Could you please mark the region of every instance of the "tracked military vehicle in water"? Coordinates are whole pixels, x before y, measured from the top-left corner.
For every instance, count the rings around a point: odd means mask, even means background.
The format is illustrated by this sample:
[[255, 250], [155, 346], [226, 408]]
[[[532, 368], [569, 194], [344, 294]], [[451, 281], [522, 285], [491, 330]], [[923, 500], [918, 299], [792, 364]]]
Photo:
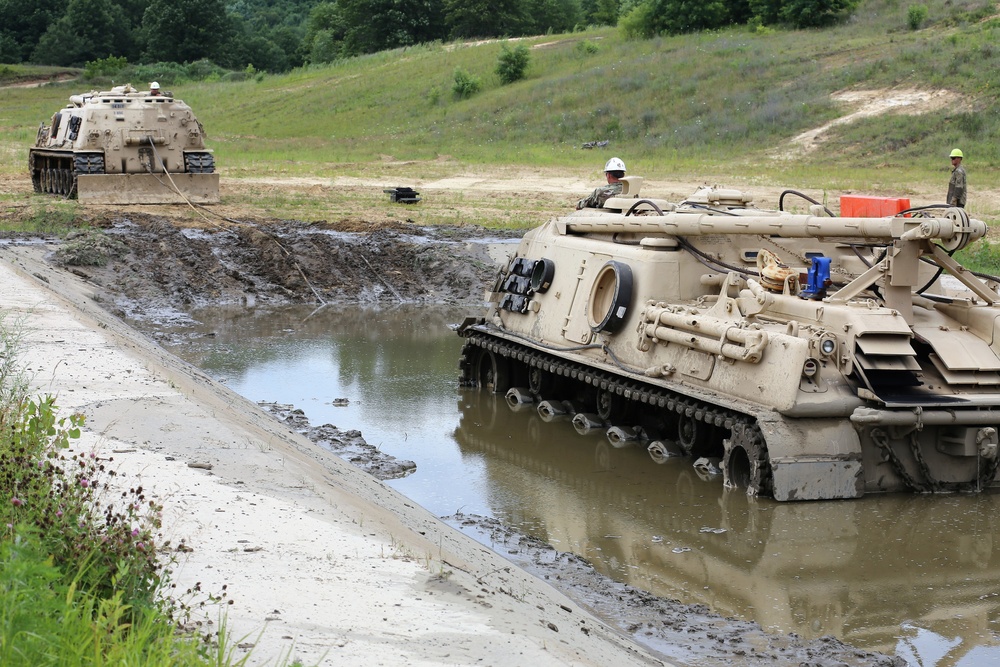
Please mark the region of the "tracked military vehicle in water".
[[656, 462], [675, 454], [690, 455], [708, 469], [718, 465], [726, 485], [782, 500], [849, 498], [889, 491], [979, 491], [995, 484], [1000, 416], [1000, 299], [994, 282], [980, 279], [951, 258], [953, 253], [986, 234], [986, 225], [956, 208], [937, 206], [903, 210], [885, 217], [837, 217], [814, 201], [802, 215], [783, 210], [800, 193], [784, 192], [777, 211], [754, 208], [751, 198], [737, 191], [705, 187], [681, 204], [637, 197], [642, 178], [630, 177], [622, 194], [598, 209], [583, 209], [529, 231], [492, 286], [486, 316], [468, 318], [457, 330], [465, 339], [461, 363], [463, 383], [506, 394], [509, 404], [536, 403], [544, 418], [566, 413], [580, 430], [600, 425], [614, 445], [643, 444]]
[[74, 95], [67, 106], [54, 114], [50, 124], [39, 126], [35, 146], [29, 150], [29, 168], [35, 192], [79, 198], [82, 202], [114, 204], [194, 203], [214, 203], [219, 201], [219, 177], [215, 170], [214, 155], [204, 146], [205, 132], [187, 104], [160, 90], [141, 92], [127, 84], [107, 91]]

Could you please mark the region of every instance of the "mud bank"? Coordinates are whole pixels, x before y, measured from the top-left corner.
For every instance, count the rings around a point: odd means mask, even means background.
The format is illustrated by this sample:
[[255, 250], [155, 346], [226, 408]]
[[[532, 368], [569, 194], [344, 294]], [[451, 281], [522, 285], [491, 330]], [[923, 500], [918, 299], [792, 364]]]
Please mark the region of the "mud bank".
[[[486, 245], [498, 235], [467, 227], [422, 229], [404, 225], [334, 229], [291, 222], [249, 222], [197, 228], [179, 226], [166, 219], [133, 215], [114, 215], [98, 221], [106, 236], [70, 240], [58, 255], [49, 253], [49, 261], [84, 281], [91, 299], [124, 320], [184, 323], [187, 309], [222, 304], [349, 303], [427, 302], [476, 304], [495, 273]], [[681, 665], [870, 665], [900, 667], [907, 663], [900, 658], [857, 650], [829, 637], [807, 642], [796, 636], [768, 634], [755, 624], [716, 616], [703, 607], [655, 597], [597, 574], [588, 562], [515, 532], [488, 517], [452, 516], [444, 520], [523, 568], [546, 590], [550, 584], [575, 605], [591, 611], [634, 643], [636, 653], [620, 664], [647, 664], [649, 655]], [[295, 417], [293, 408], [277, 408], [292, 429], [317, 441], [335, 439], [363, 443], [362, 433], [320, 432]], [[489, 580], [488, 570], [455, 566], [449, 558], [440, 559], [449, 573], [460, 569], [481, 585]], [[576, 654], [559, 656], [555, 664], [612, 664]], [[538, 622], [565, 641], [565, 621], [546, 618]], [[327, 463], [328, 455], [320, 449], [299, 447], [299, 452]], [[57, 264], [75, 256], [100, 258], [92, 264]], [[517, 589], [498, 584], [496, 590], [517, 598]], [[579, 633], [591, 638], [591, 629], [580, 624]], [[426, 535], [424, 519], [416, 533]], [[526, 664], [527, 659], [513, 659], [509, 664]], [[372, 461], [362, 453], [357, 462]], [[373, 502], [381, 502], [381, 490]], [[496, 572], [508, 572], [502, 564]]]
[[121, 318], [184, 322], [186, 309], [228, 304], [259, 305], [355, 303], [368, 304], [430, 303], [442, 304], [475, 303], [481, 299], [483, 287], [494, 278], [494, 263], [488, 252], [493, 243], [519, 239], [517, 234], [501, 235], [474, 227], [423, 228], [403, 223], [301, 223], [293, 221], [231, 221], [187, 227], [165, 218], [136, 213], [103, 215], [89, 222], [99, 230], [71, 235], [53, 260], [99, 288], [106, 307]]

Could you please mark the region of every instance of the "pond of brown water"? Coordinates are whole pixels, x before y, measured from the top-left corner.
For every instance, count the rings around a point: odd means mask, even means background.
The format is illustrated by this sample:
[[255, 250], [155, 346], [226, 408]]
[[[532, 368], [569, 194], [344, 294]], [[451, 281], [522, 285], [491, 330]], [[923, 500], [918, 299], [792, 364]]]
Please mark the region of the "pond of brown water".
[[193, 313], [197, 327], [152, 332], [167, 348], [252, 400], [295, 404], [314, 425], [330, 423], [342, 429], [360, 429], [368, 443], [418, 465], [414, 474], [387, 483], [441, 517], [460, 513], [493, 517], [513, 528], [588, 559], [601, 573], [660, 597], [706, 605], [719, 614], [758, 622], [768, 630], [814, 638], [830, 635], [859, 648], [899, 655], [912, 665], [969, 667], [1000, 664], [1000, 494], [870, 497], [849, 501], [779, 503], [723, 490], [721, 476], [702, 476], [682, 457], [657, 466], [641, 447], [612, 448], [602, 431], [579, 434], [569, 421], [545, 421], [532, 409], [511, 410], [502, 399], [457, 386], [461, 340], [447, 327], [470, 313], [422, 306], [375, 310], [331, 306], [317, 312], [299, 307], [265, 311], [215, 309]]

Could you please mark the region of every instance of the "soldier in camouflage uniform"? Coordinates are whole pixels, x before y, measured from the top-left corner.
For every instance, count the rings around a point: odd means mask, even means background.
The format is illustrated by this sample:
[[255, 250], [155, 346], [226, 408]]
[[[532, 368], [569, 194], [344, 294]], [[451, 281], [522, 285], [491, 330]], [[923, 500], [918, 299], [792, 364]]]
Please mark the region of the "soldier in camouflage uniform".
[[963, 152], [959, 149], [953, 149], [950, 155], [953, 170], [951, 174], [947, 196], [947, 205], [964, 208], [966, 203], [967, 188], [966, 181], [966, 173], [961, 163], [964, 157]]
[[617, 157], [613, 157], [607, 163], [605, 167], [605, 173], [608, 185], [596, 188], [589, 197], [579, 200], [577, 204], [577, 209], [588, 208], [601, 208], [608, 199], [621, 193], [623, 189], [623, 183], [619, 180], [624, 177], [626, 170], [624, 162]]

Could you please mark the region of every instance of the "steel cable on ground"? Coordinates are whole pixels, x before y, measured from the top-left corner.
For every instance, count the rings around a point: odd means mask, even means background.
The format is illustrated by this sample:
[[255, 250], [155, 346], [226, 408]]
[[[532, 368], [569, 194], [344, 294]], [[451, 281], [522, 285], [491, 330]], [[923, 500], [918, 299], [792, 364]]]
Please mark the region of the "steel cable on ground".
[[[327, 306], [328, 302], [322, 297], [309, 280], [292, 253], [279, 241], [275, 235], [262, 229], [258, 226], [228, 218], [203, 206], [199, 207], [226, 221], [241, 227], [250, 227], [264, 234], [273, 241], [293, 264], [299, 274], [321, 304], [321, 308]], [[212, 221], [205, 215], [195, 205], [177, 186], [162, 159], [159, 155], [151, 138], [149, 144], [156, 159], [167, 178], [173, 191], [179, 196], [200, 216], [209, 224], [219, 229], [225, 230], [226, 228]], [[147, 165], [147, 172], [165, 187], [167, 187], [165, 183]]]

